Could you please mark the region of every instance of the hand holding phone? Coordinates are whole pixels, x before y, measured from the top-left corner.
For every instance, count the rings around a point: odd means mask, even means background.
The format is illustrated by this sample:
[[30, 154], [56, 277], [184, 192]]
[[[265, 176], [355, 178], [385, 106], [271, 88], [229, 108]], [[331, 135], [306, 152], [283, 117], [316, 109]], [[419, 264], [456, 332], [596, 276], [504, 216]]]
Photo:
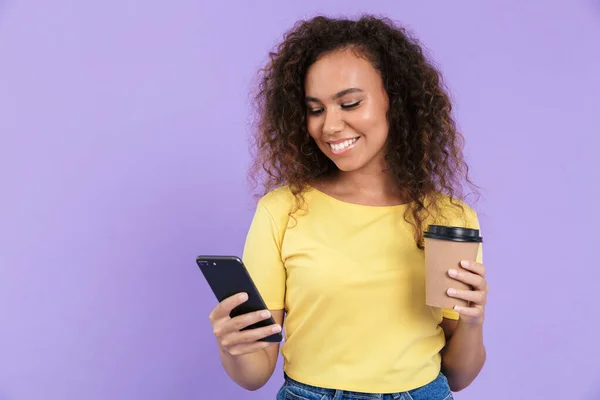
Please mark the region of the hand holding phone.
[[275, 334], [281, 332], [281, 326], [274, 324], [252, 329], [243, 329], [262, 321], [268, 320], [271, 316], [270, 312], [267, 309], [239, 315], [232, 318], [229, 316], [234, 309], [248, 300], [248, 295], [245, 293], [239, 293], [225, 299], [216, 306], [210, 314], [210, 320], [213, 327], [213, 331], [216, 338], [221, 349], [232, 355], [237, 356], [255, 352], [267, 347], [278, 342], [261, 341], [266, 338]]
[[231, 256], [198, 256], [196, 261], [219, 303], [210, 314], [210, 319], [214, 333], [222, 349], [233, 355], [239, 355], [254, 352], [266, 347], [273, 343], [278, 343], [282, 341], [281, 326], [275, 322], [259, 292], [241, 259]]

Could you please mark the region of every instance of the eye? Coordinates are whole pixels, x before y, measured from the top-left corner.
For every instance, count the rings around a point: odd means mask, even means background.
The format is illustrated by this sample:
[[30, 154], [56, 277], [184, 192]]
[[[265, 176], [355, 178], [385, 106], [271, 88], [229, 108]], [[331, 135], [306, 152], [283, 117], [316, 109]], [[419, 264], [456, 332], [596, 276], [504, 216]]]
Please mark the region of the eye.
[[351, 109], [355, 108], [359, 105], [360, 105], [362, 101], [357, 101], [357, 102], [349, 104], [342, 104], [342, 109]]
[[312, 115], [319, 115], [323, 113], [323, 108], [318, 108], [320, 109], [308, 109], [308, 113]]

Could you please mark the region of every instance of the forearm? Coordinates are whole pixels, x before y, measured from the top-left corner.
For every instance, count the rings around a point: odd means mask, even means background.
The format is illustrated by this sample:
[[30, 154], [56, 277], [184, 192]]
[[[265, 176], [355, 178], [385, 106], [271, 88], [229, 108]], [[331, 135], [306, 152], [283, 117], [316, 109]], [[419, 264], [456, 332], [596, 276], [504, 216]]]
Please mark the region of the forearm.
[[483, 341], [483, 333], [482, 325], [470, 325], [459, 321], [454, 332], [445, 347], [442, 353], [442, 371], [447, 377], [451, 390], [455, 392], [459, 391], [467, 387], [477, 376], [485, 363], [486, 353]]
[[251, 353], [238, 356], [234, 356], [219, 348], [222, 364], [228, 375], [240, 386], [248, 390], [256, 390], [265, 385], [272, 375], [275, 366], [271, 364], [267, 353], [264, 349]]

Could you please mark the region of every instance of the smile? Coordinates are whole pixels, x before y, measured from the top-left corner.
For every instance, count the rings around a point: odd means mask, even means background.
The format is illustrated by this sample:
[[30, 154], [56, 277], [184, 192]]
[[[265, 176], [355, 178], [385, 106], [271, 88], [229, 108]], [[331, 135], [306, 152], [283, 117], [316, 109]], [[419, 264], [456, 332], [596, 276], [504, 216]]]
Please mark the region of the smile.
[[336, 144], [329, 143], [330, 148], [333, 153], [337, 155], [337, 154], [341, 154], [346, 152], [353, 148], [359, 139], [358, 137], [355, 138], [346, 140], [340, 143], [334, 143]]

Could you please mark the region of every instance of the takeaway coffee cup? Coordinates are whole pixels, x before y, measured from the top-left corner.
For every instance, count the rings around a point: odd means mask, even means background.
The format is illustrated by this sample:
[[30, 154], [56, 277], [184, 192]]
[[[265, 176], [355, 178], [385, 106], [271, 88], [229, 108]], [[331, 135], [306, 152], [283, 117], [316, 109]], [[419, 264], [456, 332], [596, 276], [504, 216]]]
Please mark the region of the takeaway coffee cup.
[[457, 299], [447, 295], [447, 289], [452, 288], [460, 290], [470, 290], [469, 286], [448, 276], [448, 269], [461, 269], [460, 260], [476, 260], [478, 249], [482, 241], [479, 230], [452, 226], [430, 225], [424, 234], [426, 285], [426, 304], [433, 307], [452, 308], [457, 305], [466, 306], [467, 302], [461, 299]]

